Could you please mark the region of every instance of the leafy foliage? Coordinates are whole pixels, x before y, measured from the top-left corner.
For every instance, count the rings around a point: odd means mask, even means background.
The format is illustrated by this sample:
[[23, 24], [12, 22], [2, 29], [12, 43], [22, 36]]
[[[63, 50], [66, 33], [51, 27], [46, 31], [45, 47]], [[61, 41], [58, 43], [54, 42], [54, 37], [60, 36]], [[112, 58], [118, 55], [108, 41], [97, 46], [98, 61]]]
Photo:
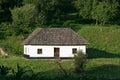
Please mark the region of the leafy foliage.
[[32, 26], [33, 28], [34, 26], [36, 17], [35, 14], [36, 14], [35, 11], [36, 13], [35, 6], [36, 5], [31, 4], [27, 4], [19, 8], [14, 8], [12, 11], [11, 9], [13, 22], [15, 32], [17, 33], [15, 34], [23, 34], [23, 35], [30, 32]]
[[22, 6], [22, 1], [24, 0], [11, 0], [13, 1], [9, 0], [0, 0], [0, 23], [3, 22], [12, 22], [12, 16], [10, 10], [10, 8], [14, 8], [14, 6], [18, 7]]
[[92, 5], [92, 0], [77, 0], [74, 2], [76, 7], [79, 11], [79, 15], [83, 17], [85, 19], [91, 19], [91, 15]]
[[72, 4], [72, 0], [41, 0], [37, 1], [39, 0], [35, 1], [32, 1], [32, 2], [29, 0], [25, 1], [28, 3], [32, 3], [36, 4], [37, 12], [38, 16], [37, 21], [37, 25], [42, 26], [40, 25], [45, 25], [58, 24], [62, 24], [65, 19], [66, 21], [67, 15], [68, 14], [72, 11], [74, 11], [74, 9]]
[[9, 72], [10, 69], [12, 69], [3, 65], [1, 65], [0, 68], [0, 75], [7, 75]]
[[100, 24], [98, 23], [103, 24], [104, 24], [110, 20], [110, 19], [115, 17], [117, 13], [118, 8], [117, 10], [118, 4], [119, 3], [115, 0], [111, 0], [113, 1], [106, 0], [101, 2], [99, 2], [96, 0], [94, 0], [93, 4], [93, 8], [91, 13], [92, 17], [92, 18], [96, 20], [96, 24]]
[[19, 80], [21, 80], [23, 77], [25, 73], [32, 72], [30, 73], [34, 72], [27, 66], [23, 67], [18, 64], [17, 65], [17, 70], [16, 72], [13, 68], [12, 70], [12, 74], [13, 72], [14, 79]]
[[1, 39], [0, 44], [5, 50], [7, 52], [10, 54], [15, 55], [21, 55], [23, 52], [23, 48], [21, 44], [22, 44], [23, 37], [21, 36], [16, 36], [18, 37], [13, 36], [12, 37], [8, 37], [4, 40], [2, 40]]
[[12, 25], [8, 23], [1, 23], [0, 26], [0, 39], [4, 39], [8, 36], [10, 36], [14, 34], [12, 29]]
[[79, 73], [82, 73], [84, 71], [85, 67], [86, 59], [86, 55], [83, 53], [79, 51], [79, 52], [75, 54], [74, 59], [75, 71]]
[[[120, 17], [119, 16], [120, 11], [119, 4], [120, 6], [120, 1], [118, 0], [103, 0], [105, 1], [97, 0], [34, 0], [36, 1], [30, 0], [0, 0], [0, 23], [5, 22], [12, 22], [16, 23], [12, 26], [16, 26], [17, 22], [13, 22], [17, 20], [13, 17], [14, 15], [19, 13], [20, 12], [20, 14], [24, 14], [26, 15], [24, 19], [23, 17], [24, 16], [19, 16], [20, 19], [23, 18], [23, 21], [26, 21], [26, 18], [31, 20], [31, 25], [27, 25], [30, 27], [40, 26], [53, 25], [63, 25], [64, 21], [68, 21], [71, 20], [75, 21], [75, 23], [94, 23], [95, 19], [96, 20], [96, 24], [103, 24], [113, 22], [114, 24], [117, 18], [117, 21]], [[24, 24], [28, 24], [29, 23], [22, 22], [23, 26], [25, 27]], [[16, 12], [15, 9], [18, 11], [18, 7], [20, 10], [19, 12]], [[32, 16], [34, 11], [35, 14], [34, 17]], [[69, 14], [73, 14], [75, 13], [74, 17], [71, 15]], [[30, 13], [32, 18], [32, 20], [30, 17]], [[14, 10], [14, 14], [13, 16], [13, 12]], [[118, 25], [119, 23], [118, 21], [118, 23], [116, 22]], [[28, 9], [28, 13], [27, 11]], [[29, 16], [29, 18], [27, 17]], [[30, 9], [32, 10], [29, 10]], [[23, 13], [24, 12], [26, 13]]]
[[120, 7], [119, 9], [120, 2], [117, 0], [110, 0], [112, 1], [106, 0], [103, 1], [99, 0], [59, 0], [34, 0], [36, 1], [30, 0], [0, 0], [0, 27], [7, 29], [4, 31], [0, 28], [0, 33], [5, 35], [1, 35], [0, 37], [2, 40], [2, 37], [5, 38], [5, 36], [14, 35], [14, 34], [17, 35], [22, 34], [23, 36], [27, 36], [34, 28], [39, 27], [62, 27], [60, 26], [69, 27], [67, 26], [72, 27], [72, 28], [80, 23], [81, 24], [83, 24], [90, 23], [88, 24], [95, 23], [96, 20], [96, 24], [103, 24], [103, 25], [107, 23], [111, 24], [119, 24], [119, 19]]
[[85, 19], [91, 19], [96, 20], [96, 24], [104, 24], [110, 21], [110, 19], [115, 17], [116, 16], [117, 16], [118, 11], [118, 7], [119, 5], [117, 1], [115, 0], [110, 0], [112, 1], [106, 0], [103, 1], [99, 0], [76, 0], [75, 3], [76, 7], [79, 11], [80, 16], [81, 16]]

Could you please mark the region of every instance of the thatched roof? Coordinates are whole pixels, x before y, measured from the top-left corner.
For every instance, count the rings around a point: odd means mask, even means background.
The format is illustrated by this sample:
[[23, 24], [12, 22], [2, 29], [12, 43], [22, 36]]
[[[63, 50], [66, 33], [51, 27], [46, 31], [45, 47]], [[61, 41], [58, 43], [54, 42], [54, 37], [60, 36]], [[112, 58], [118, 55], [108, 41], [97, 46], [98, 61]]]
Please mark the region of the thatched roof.
[[87, 44], [86, 40], [81, 37], [72, 30], [73, 29], [67, 28], [44, 28], [40, 29], [42, 28], [38, 28], [22, 43], [25, 45], [83, 45]]

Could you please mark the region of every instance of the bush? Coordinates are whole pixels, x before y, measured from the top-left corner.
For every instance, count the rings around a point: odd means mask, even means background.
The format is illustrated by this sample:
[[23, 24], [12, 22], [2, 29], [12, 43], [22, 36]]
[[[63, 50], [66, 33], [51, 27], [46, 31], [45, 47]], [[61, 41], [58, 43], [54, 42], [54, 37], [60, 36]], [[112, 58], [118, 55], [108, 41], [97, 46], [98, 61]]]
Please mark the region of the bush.
[[22, 55], [23, 53], [23, 46], [21, 44], [23, 39], [22, 36], [10, 36], [12, 37], [8, 37], [4, 40], [2, 40], [0, 45], [5, 49], [5, 52], [9, 53], [7, 54], [18, 55]]
[[12, 71], [12, 72], [14, 80], [24, 80], [22, 79], [24, 75], [28, 73], [28, 74], [33, 73], [33, 70], [28, 66], [23, 67], [18, 64], [17, 65], [17, 70], [16, 72], [13, 68]]
[[86, 60], [86, 55], [84, 53], [80, 52], [78, 52], [74, 57], [74, 59], [75, 71], [76, 72], [80, 73], [84, 71]]
[[0, 75], [7, 75], [9, 72], [10, 69], [12, 69], [3, 65], [1, 65], [0, 68]]
[[0, 39], [5, 39], [5, 35], [6, 37], [5, 32], [1, 31], [0, 31]]
[[76, 23], [72, 20], [68, 20], [64, 22], [63, 25], [65, 27], [71, 27], [71, 24], [75, 24]]
[[0, 26], [0, 39], [4, 39], [8, 36], [11, 36], [13, 33], [12, 29], [12, 25], [9, 23], [1, 23]]

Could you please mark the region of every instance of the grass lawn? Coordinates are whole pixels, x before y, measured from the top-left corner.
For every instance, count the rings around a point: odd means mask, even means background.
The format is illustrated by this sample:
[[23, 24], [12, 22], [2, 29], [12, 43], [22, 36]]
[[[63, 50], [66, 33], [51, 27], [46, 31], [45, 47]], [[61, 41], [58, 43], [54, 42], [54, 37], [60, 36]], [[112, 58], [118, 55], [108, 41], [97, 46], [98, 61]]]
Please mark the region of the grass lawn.
[[[36, 60], [29, 59], [31, 60], [27, 59], [26, 59], [22, 57], [10, 56], [12, 57], [4, 58], [0, 58], [0, 65], [2, 65], [10, 67], [16, 70], [16, 67], [18, 63], [21, 66], [29, 66], [34, 72], [34, 74], [37, 74], [38, 80], [41, 79], [46, 80], [50, 80], [48, 79], [53, 80], [51, 79], [60, 80], [64, 80], [62, 79], [67, 80], [65, 79], [70, 80], [76, 79], [89, 80], [87, 79], [92, 80], [96, 79], [100, 80], [102, 79], [105, 80], [119, 80], [120, 78], [120, 58], [106, 58], [88, 59], [87, 62], [85, 72], [82, 74], [75, 74], [77, 73], [73, 72], [74, 68], [74, 65], [73, 60], [62, 60], [61, 59], [60, 64], [56, 63], [56, 61], [54, 60], [46, 60], [34, 59]], [[63, 75], [65, 74], [64, 69], [68, 74], [69, 75], [71, 76], [67, 76], [67, 78]], [[25, 79], [27, 80], [29, 78]], [[29, 77], [31, 77], [30, 75]]]
[[[23, 40], [22, 36], [14, 37], [15, 36], [9, 37], [5, 40], [0, 40], [1, 45], [9, 52], [7, 53], [11, 53], [7, 58], [3, 57], [0, 57], [0, 65], [3, 65], [11, 68], [16, 70], [17, 72], [17, 64], [19, 64], [21, 66], [28, 66], [33, 70], [33, 74], [31, 75], [24, 76], [24, 80], [120, 80], [120, 34], [120, 28], [116, 27], [117, 26], [110, 27], [90, 26], [81, 26], [81, 28], [76, 30], [78, 34], [82, 36], [90, 43], [87, 47], [87, 53], [88, 57], [86, 65], [85, 70], [82, 74], [74, 72], [74, 65], [73, 60], [62, 60], [58, 63], [54, 60], [48, 60], [34, 59], [36, 60], [30, 59], [26, 59], [20, 56], [13, 56], [12, 53], [15, 54], [19, 53], [20, 54], [24, 52], [22, 47], [24, 46], [20, 45]], [[12, 74], [7, 75], [8, 79], [9, 78], [8, 80], [12, 80], [14, 79], [10, 79], [10, 76]], [[0, 76], [0, 78], [1, 80], [5, 80], [4, 78]], [[12, 72], [11, 70], [10, 73]]]

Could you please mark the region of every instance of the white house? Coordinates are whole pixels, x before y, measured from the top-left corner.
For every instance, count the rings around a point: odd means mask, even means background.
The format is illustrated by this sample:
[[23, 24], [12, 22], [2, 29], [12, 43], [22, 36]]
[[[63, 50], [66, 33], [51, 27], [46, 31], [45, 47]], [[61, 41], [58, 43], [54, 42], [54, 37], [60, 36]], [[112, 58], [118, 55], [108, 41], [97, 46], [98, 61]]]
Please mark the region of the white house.
[[42, 28], [38, 28], [23, 42], [24, 46], [24, 56], [28, 58], [70, 58], [74, 57], [74, 54], [78, 52], [76, 51], [82, 51], [85, 55], [86, 53], [86, 44], [87, 44], [86, 40], [81, 37], [71, 29], [69, 28], [44, 28], [40, 29]]

